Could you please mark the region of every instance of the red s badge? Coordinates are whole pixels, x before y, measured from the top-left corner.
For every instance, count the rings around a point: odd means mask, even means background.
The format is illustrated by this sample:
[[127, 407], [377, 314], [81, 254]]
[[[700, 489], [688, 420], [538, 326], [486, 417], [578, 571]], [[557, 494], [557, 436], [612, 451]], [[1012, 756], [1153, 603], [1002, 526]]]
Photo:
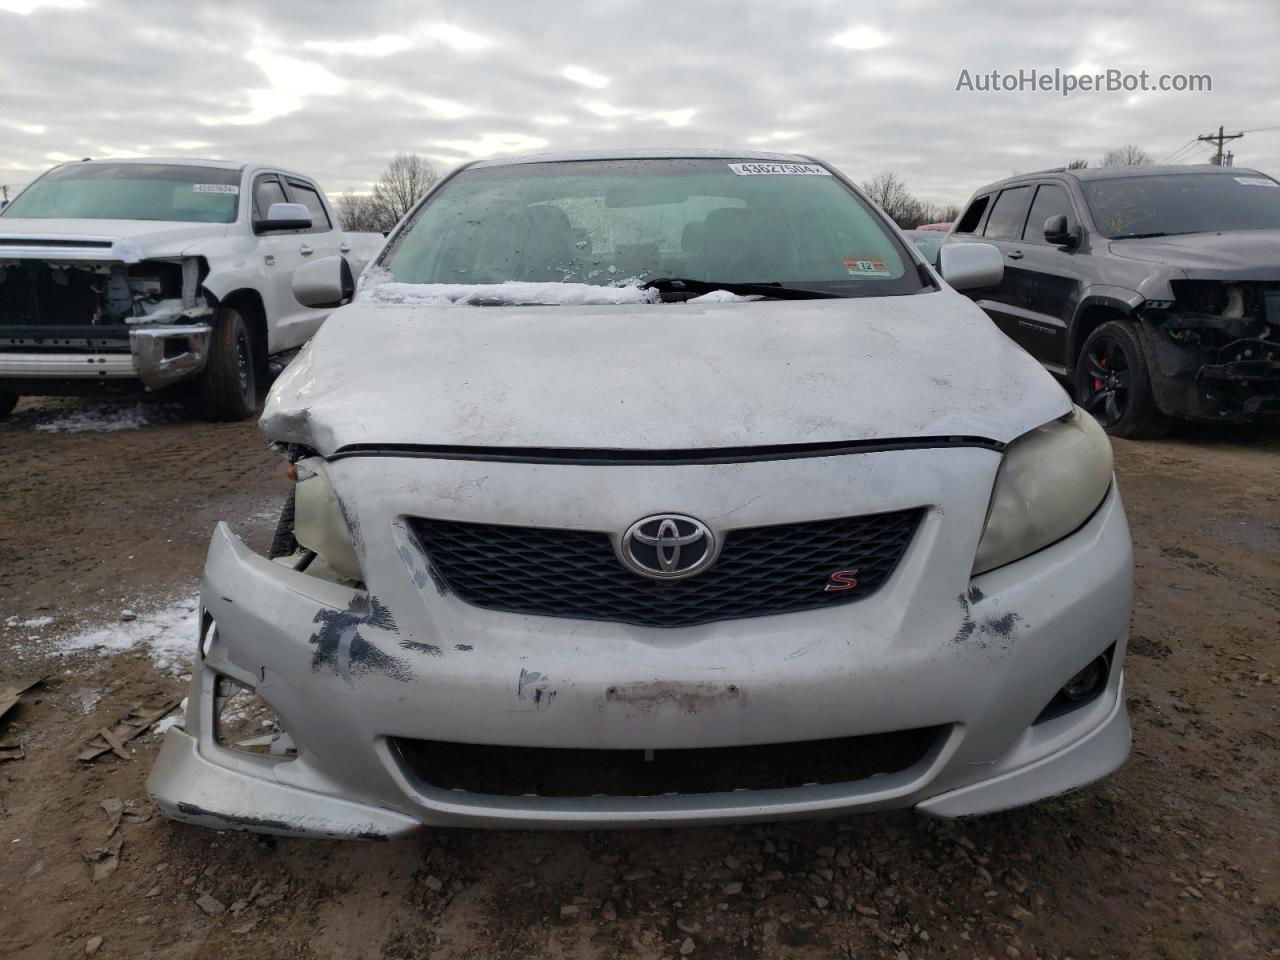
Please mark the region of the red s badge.
[[824, 592], [837, 592], [849, 590], [857, 586], [858, 582], [856, 578], [858, 570], [840, 570], [832, 573], [828, 582], [824, 588]]

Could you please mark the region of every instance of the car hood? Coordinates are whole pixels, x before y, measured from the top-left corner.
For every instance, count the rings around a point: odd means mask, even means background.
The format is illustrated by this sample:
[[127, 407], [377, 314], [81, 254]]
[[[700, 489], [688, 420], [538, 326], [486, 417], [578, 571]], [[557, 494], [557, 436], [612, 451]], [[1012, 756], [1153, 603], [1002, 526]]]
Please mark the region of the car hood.
[[1116, 256], [1157, 263], [1180, 269], [1191, 279], [1280, 280], [1280, 230], [1244, 230], [1213, 233], [1198, 233], [1155, 238], [1110, 241], [1109, 250]]
[[336, 311], [275, 383], [260, 424], [271, 440], [300, 443], [326, 456], [350, 445], [419, 445], [660, 451], [974, 435], [1003, 443], [1070, 410], [1069, 398], [1040, 365], [1003, 335], [972, 302], [949, 289], [937, 293], [882, 298], [730, 303], [512, 307], [404, 306], [358, 302]]
[[[229, 224], [141, 220], [60, 219], [13, 219], [0, 217], [0, 257], [18, 259], [86, 259], [136, 261], [153, 257], [181, 256], [192, 244], [226, 236]], [[63, 241], [55, 245], [41, 244], [41, 240], [50, 241], [86, 240], [85, 247], [69, 246]]]

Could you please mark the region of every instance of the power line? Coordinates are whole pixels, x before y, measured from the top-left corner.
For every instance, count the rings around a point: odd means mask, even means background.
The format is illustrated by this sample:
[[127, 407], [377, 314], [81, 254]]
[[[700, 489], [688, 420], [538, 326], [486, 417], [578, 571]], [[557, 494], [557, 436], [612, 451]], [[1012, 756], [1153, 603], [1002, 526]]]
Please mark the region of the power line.
[[1193, 137], [1163, 160], [1162, 159], [1161, 164], [1168, 164], [1178, 155], [1197, 142], [1197, 138]]

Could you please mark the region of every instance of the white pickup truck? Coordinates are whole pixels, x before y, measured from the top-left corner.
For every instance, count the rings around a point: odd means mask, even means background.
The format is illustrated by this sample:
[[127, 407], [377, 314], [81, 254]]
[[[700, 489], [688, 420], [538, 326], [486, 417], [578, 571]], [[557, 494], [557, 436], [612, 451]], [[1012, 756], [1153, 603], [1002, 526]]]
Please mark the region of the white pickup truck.
[[293, 272], [310, 259], [343, 258], [347, 280], [356, 277], [382, 246], [382, 235], [342, 231], [323, 192], [310, 178], [267, 165], [205, 160], [89, 160], [63, 164], [42, 175], [0, 211], [0, 420], [9, 414], [20, 396], [165, 388], [182, 382], [204, 417], [221, 420], [246, 419], [256, 410], [256, 388], [269, 356], [298, 347], [315, 332], [336, 303], [318, 308], [301, 305], [292, 292]]

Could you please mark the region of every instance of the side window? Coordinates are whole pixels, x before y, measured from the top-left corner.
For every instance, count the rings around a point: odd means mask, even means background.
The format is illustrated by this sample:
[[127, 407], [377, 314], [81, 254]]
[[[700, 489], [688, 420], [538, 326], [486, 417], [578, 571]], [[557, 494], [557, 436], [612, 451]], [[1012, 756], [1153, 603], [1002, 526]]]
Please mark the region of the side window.
[[1046, 219], [1058, 215], [1065, 215], [1072, 226], [1077, 222], [1069, 196], [1063, 187], [1051, 184], [1043, 184], [1038, 186], [1023, 235], [1024, 240], [1044, 242], [1043, 230]]
[[274, 175], [259, 176], [255, 181], [253, 190], [254, 210], [254, 218], [258, 220], [265, 219], [272, 203], [283, 203], [289, 202], [280, 183]]
[[954, 230], [957, 234], [971, 234], [975, 232], [988, 205], [990, 199], [989, 195], [976, 198], [970, 205], [958, 222]]
[[1018, 239], [1021, 235], [1031, 197], [1031, 186], [1021, 186], [1007, 189], [1002, 191], [995, 202], [983, 235], [990, 239]]
[[289, 180], [289, 188], [295, 202], [304, 204], [311, 213], [312, 223], [310, 230], [302, 231], [308, 233], [320, 233], [330, 231], [332, 227], [317, 190], [309, 185], [297, 181]]

